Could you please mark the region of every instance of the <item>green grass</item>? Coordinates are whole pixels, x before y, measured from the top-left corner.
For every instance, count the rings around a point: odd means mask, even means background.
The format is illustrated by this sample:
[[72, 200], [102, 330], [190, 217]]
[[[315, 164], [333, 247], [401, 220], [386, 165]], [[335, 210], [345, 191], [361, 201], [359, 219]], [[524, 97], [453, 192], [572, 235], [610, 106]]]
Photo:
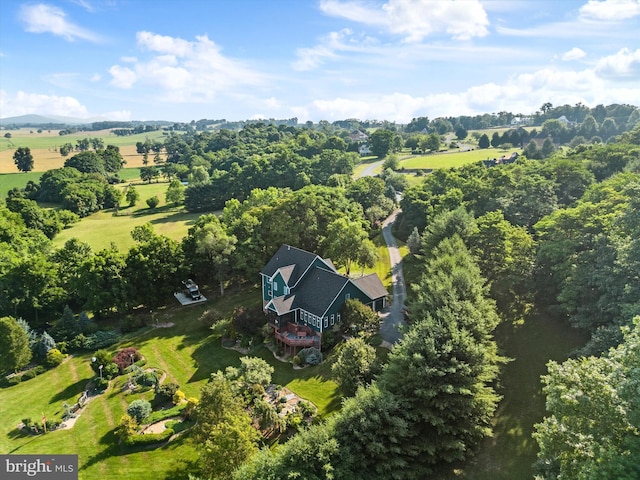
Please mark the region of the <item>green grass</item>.
[[[0, 402], [3, 414], [0, 418], [0, 452], [21, 454], [34, 453], [79, 453], [80, 480], [134, 478], [142, 480], [185, 479], [197, 458], [197, 452], [188, 439], [188, 434], [162, 447], [124, 451], [118, 446], [113, 431], [130, 402], [139, 398], [152, 399], [152, 391], [133, 394], [123, 394], [120, 389], [126, 379], [120, 378], [113, 381], [107, 391], [90, 402], [71, 430], [58, 431], [35, 437], [23, 435], [15, 428], [23, 417], [40, 420], [43, 412], [50, 419], [62, 414], [62, 403], [74, 403], [92, 375], [89, 365], [91, 353], [73, 356], [60, 366], [24, 383], [0, 390]], [[128, 336], [126, 340], [111, 348], [113, 352], [125, 346], [136, 346], [147, 360], [147, 367], [158, 367], [167, 373], [166, 382], [175, 381], [186, 395], [199, 397], [201, 387], [206, 383], [211, 373], [230, 365], [239, 366], [239, 352], [222, 348], [220, 340], [200, 318], [205, 310], [212, 308], [228, 314], [235, 305], [259, 302], [259, 289], [254, 287], [233, 292], [223, 298], [193, 307], [180, 307], [172, 305], [154, 312], [155, 319], [161, 322], [174, 322], [174, 327], [155, 329], [150, 327]], [[266, 359], [275, 369], [273, 381], [284, 386], [317, 405], [321, 415], [327, 415], [339, 408], [341, 399], [337, 392], [335, 383], [328, 378], [330, 364], [295, 371], [290, 364], [277, 361], [262, 345], [252, 354]]]
[[102, 138], [105, 145], [113, 145], [118, 146], [135, 145], [138, 141], [143, 142], [147, 139], [163, 141], [164, 136], [161, 130], [152, 132], [128, 136], [116, 136], [106, 131], [88, 132], [60, 136], [57, 131], [52, 130], [49, 134], [46, 130], [41, 134], [37, 134], [35, 129], [33, 134], [29, 133], [30, 129], [22, 129], [18, 131], [11, 131], [12, 138], [8, 139], [3, 136], [0, 137], [0, 152], [21, 147], [28, 147], [33, 150], [40, 149], [52, 149], [60, 146], [66, 143], [70, 143], [75, 146], [77, 141], [87, 137], [96, 138]]
[[540, 376], [547, 373], [546, 365], [549, 360], [564, 361], [575, 348], [583, 345], [586, 339], [582, 333], [570, 327], [567, 322], [541, 315], [529, 315], [522, 324], [504, 323], [497, 328], [495, 336], [502, 353], [513, 360], [503, 367], [500, 375], [498, 392], [503, 395], [494, 420], [494, 437], [485, 441], [476, 457], [465, 467], [464, 474], [455, 477], [472, 480], [510, 480], [516, 478], [533, 478], [532, 464], [535, 462], [538, 449], [537, 444], [531, 436], [534, 424], [540, 422], [545, 414], [545, 403]]
[[0, 174], [0, 199], [4, 200], [6, 198], [8, 191], [14, 188], [24, 188], [30, 180], [37, 183], [44, 172], [26, 172], [24, 173], [20, 173]]
[[409, 169], [432, 169], [460, 167], [472, 163], [491, 158], [497, 158], [514, 150], [493, 149], [491, 148], [486, 149], [479, 149], [463, 152], [444, 153], [420, 156], [415, 156], [400, 162], [401, 167]]
[[[201, 214], [184, 212], [184, 209], [166, 205], [165, 194], [169, 183], [138, 184], [134, 185], [140, 195], [140, 199], [134, 207], [122, 206], [119, 213], [116, 217], [112, 209], [97, 212], [83, 219], [79, 222], [60, 232], [54, 239], [54, 246], [61, 247], [69, 239], [76, 238], [87, 243], [96, 251], [108, 247], [113, 241], [122, 252], [128, 250], [134, 243], [130, 233], [135, 226], [151, 223], [155, 232], [176, 240], [182, 239], [187, 233], [189, 227], [193, 224]], [[152, 210], [146, 204], [146, 200], [156, 195], [160, 200], [159, 206]], [[124, 191], [127, 187], [126, 183], [117, 186]]]

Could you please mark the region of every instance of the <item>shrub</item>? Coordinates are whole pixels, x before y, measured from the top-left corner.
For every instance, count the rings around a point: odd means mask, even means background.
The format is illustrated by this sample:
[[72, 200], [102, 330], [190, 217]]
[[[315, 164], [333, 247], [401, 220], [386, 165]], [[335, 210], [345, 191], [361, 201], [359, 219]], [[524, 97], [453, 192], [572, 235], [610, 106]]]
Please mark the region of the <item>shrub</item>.
[[296, 366], [301, 364], [302, 362], [302, 360], [300, 356], [299, 355], [295, 355], [292, 360], [293, 364], [296, 365]]
[[300, 400], [297, 406], [300, 412], [304, 417], [308, 417], [314, 415], [316, 411], [315, 407], [309, 402], [304, 400]]
[[30, 370], [21, 375], [21, 380], [22, 382], [35, 378], [36, 374], [34, 370]]
[[137, 421], [139, 423], [149, 416], [152, 410], [151, 404], [147, 401], [142, 399], [138, 399], [133, 401], [127, 408], [127, 414]]
[[187, 399], [186, 407], [185, 405], [183, 412], [184, 412], [185, 419], [191, 419], [196, 411], [197, 406], [199, 402], [198, 398], [192, 397], [191, 397]]
[[37, 365], [33, 370], [37, 376], [45, 372], [46, 370], [44, 366], [40, 365]]
[[317, 365], [322, 362], [323, 356], [321, 351], [314, 347], [310, 347], [300, 350], [299, 354], [302, 359], [303, 357], [306, 364], [313, 365]]
[[111, 330], [107, 331], [98, 331], [91, 335], [87, 336], [84, 346], [84, 348], [88, 350], [92, 350], [106, 347], [114, 344], [119, 341], [120, 336], [118, 332]]
[[63, 362], [66, 357], [59, 349], [54, 348], [47, 353], [45, 362], [48, 367], [53, 368], [59, 365]]
[[130, 366], [135, 362], [141, 359], [141, 355], [136, 349], [132, 347], [128, 347], [123, 349], [119, 351], [113, 359], [113, 361], [118, 367], [122, 373], [126, 368]]
[[180, 404], [184, 402], [186, 398], [186, 395], [181, 390], [177, 390], [173, 396], [172, 400], [175, 405], [176, 405]]
[[261, 328], [265, 322], [265, 317], [259, 308], [254, 308], [250, 309], [245, 307], [238, 307], [233, 311], [232, 322], [235, 331], [240, 334], [245, 336], [250, 337], [259, 333]]
[[109, 381], [105, 378], [102, 378], [98, 377], [93, 380], [95, 390], [99, 392], [103, 392], [108, 386]]
[[146, 202], [149, 208], [152, 209], [156, 208], [158, 205], [160, 201], [158, 197], [157, 196], [153, 196], [153, 197], [147, 199]]
[[107, 379], [111, 379], [116, 377], [119, 373], [119, 370], [116, 364], [112, 362], [110, 362], [103, 368], [102, 375], [103, 377]]
[[154, 405], [161, 405], [170, 401], [172, 401], [174, 395], [179, 389], [179, 385], [171, 382], [158, 387], [155, 394], [154, 401]]
[[16, 375], [14, 376], [6, 379], [6, 382], [7, 386], [13, 386], [19, 384], [22, 380], [22, 378], [20, 376]]
[[116, 435], [121, 441], [126, 442], [128, 438], [136, 434], [138, 427], [138, 423], [130, 415], [126, 414], [121, 417], [120, 424], [116, 427], [115, 432]]
[[128, 446], [145, 445], [164, 442], [168, 440], [174, 433], [173, 429], [168, 428], [161, 433], [153, 434], [135, 434], [128, 437], [123, 443]]

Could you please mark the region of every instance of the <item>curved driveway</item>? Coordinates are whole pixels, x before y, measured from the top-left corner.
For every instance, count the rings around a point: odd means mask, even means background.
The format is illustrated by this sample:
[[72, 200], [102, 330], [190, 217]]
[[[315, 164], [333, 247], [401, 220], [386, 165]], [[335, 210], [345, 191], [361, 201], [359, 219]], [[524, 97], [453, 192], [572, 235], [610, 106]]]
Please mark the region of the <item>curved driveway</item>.
[[382, 233], [388, 248], [390, 258], [393, 287], [393, 298], [390, 306], [386, 308], [382, 314], [382, 324], [380, 330], [381, 338], [390, 344], [394, 344], [401, 338], [403, 328], [405, 325], [403, 311], [404, 303], [406, 296], [406, 291], [402, 268], [402, 258], [398, 247], [392, 233], [391, 228], [400, 213], [400, 209], [396, 210], [384, 221]]

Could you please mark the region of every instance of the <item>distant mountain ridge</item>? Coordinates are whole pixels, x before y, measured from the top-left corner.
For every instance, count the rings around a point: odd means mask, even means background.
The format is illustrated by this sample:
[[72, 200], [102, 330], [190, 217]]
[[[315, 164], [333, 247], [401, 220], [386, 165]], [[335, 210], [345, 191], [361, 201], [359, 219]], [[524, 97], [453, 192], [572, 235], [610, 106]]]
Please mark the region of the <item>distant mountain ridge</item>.
[[19, 116], [0, 118], [0, 126], [39, 125], [55, 124], [78, 125], [90, 124], [94, 122], [107, 121], [110, 119], [103, 117], [81, 118], [51, 115], [46, 116], [34, 114], [28, 114]]

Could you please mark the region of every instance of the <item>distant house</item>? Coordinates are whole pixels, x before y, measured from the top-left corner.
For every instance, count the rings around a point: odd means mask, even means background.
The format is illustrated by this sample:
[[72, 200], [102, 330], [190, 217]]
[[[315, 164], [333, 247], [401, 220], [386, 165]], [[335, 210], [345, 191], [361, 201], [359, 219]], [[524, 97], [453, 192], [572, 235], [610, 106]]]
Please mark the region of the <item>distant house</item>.
[[386, 306], [387, 291], [376, 274], [368, 275], [353, 279], [338, 273], [331, 261], [309, 252], [283, 244], [261, 271], [263, 309], [267, 313], [269, 324], [275, 329], [275, 339], [293, 355], [301, 348], [313, 346], [321, 348], [322, 333], [330, 330], [341, 320], [339, 312], [347, 299], [357, 299], [377, 312]]
[[364, 142], [368, 140], [368, 135], [359, 130], [355, 130], [355, 131], [348, 135], [351, 142], [357, 143]]
[[518, 116], [513, 118], [512, 117], [511, 124], [513, 126], [525, 126], [532, 125], [533, 123], [533, 117], [527, 116]]
[[360, 156], [364, 156], [371, 155], [371, 151], [369, 146], [367, 144], [363, 144], [361, 145], [360, 145], [358, 150]]
[[576, 126], [577, 124], [577, 122], [571, 121], [566, 118], [566, 116], [562, 115], [557, 120], [562, 123], [565, 127], [569, 127]]

